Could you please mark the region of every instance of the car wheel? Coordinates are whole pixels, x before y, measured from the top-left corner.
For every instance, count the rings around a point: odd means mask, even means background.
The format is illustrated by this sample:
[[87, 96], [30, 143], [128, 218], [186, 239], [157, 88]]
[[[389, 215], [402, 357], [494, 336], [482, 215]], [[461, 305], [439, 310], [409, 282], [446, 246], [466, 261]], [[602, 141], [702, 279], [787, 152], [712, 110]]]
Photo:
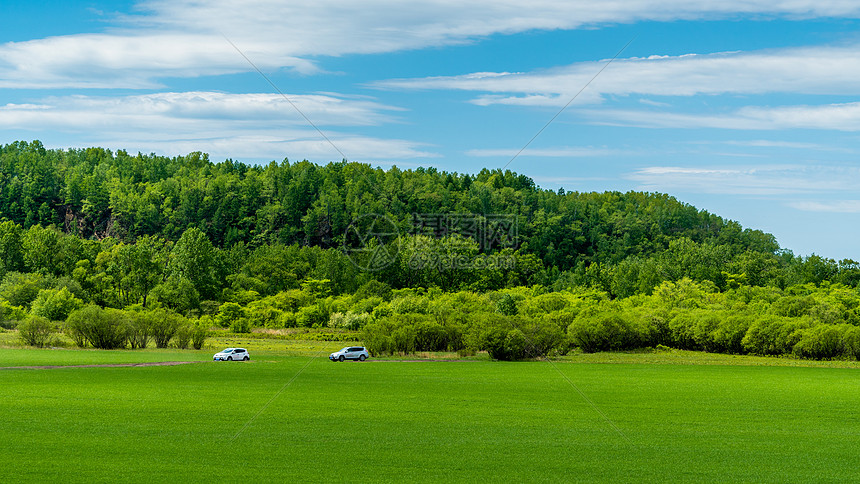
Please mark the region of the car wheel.
[[345, 357], [342, 355], [340, 355], [338, 359], [341, 363], [342, 362], [345, 360]]
[[359, 356], [359, 361], [363, 361], [367, 358], [363, 354]]
[[249, 359], [248, 355], [247, 357], [246, 355], [243, 359], [243, 361], [248, 361]]
[[227, 358], [227, 361], [232, 361], [232, 357], [231, 356]]

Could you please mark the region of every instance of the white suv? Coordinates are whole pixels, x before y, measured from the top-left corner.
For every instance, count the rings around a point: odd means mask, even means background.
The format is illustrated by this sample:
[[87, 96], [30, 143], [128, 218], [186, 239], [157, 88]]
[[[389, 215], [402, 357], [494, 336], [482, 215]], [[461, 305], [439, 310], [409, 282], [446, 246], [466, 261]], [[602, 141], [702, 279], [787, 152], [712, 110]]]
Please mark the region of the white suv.
[[227, 348], [213, 356], [213, 361], [229, 361], [240, 360], [245, 361], [250, 360], [250, 356], [246, 349], [242, 348]]
[[337, 352], [330, 354], [329, 359], [332, 361], [339, 361], [341, 362], [347, 359], [361, 361], [363, 361], [370, 356], [365, 347], [345, 347]]

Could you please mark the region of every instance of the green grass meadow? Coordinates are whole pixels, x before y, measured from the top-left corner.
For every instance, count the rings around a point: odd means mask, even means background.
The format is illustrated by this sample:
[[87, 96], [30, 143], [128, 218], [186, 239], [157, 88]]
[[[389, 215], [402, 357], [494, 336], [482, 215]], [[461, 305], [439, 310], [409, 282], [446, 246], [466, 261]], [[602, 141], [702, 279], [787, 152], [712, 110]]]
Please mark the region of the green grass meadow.
[[199, 363], [176, 366], [0, 370], [0, 385], [7, 395], [0, 403], [0, 428], [5, 437], [0, 462], [4, 477], [16, 482], [295, 482], [344, 481], [362, 482], [455, 481], [561, 482], [630, 481], [848, 482], [860, 480], [860, 374], [857, 369], [843, 368], [636, 362], [635, 356], [622, 363], [562, 361], [555, 362], [421, 361], [372, 360], [362, 363], [331, 363], [323, 356], [295, 356], [279, 351], [258, 351], [251, 362], [219, 363], [208, 361], [212, 353], [169, 350], [107, 352], [0, 348], [4, 361], [35, 365], [195, 360]]

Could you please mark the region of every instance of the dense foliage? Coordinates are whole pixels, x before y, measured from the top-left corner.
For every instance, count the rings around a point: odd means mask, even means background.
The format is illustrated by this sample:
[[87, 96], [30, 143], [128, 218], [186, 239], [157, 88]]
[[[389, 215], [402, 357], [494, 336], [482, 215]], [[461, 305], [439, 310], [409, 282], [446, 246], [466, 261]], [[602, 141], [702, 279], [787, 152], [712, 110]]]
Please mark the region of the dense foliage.
[[860, 292], [840, 284], [805, 284], [786, 288], [741, 286], [721, 292], [711, 283], [699, 283], [686, 278], [674, 282], [663, 282], [651, 294], [611, 300], [606, 292], [582, 288], [551, 292], [541, 286], [513, 288], [482, 294], [469, 292], [443, 293], [436, 291], [409, 290], [395, 291], [390, 302], [380, 302], [372, 311], [373, 321], [363, 326], [365, 343], [373, 353], [405, 353], [419, 351], [455, 350], [468, 353], [486, 349], [496, 359], [534, 358], [565, 353], [575, 346], [586, 352], [662, 347], [737, 354], [786, 355], [817, 359], [849, 358], [860, 359]]
[[[587, 193], [541, 190], [530, 178], [507, 171], [485, 169], [475, 175], [441, 172], [434, 169], [384, 170], [357, 163], [272, 162], [260, 167], [229, 161], [214, 164], [201, 152], [172, 158], [99, 149], [47, 150], [38, 141], [0, 146], [0, 324], [7, 326], [29, 315], [51, 321], [69, 321], [65, 327], [85, 345], [138, 347], [151, 340], [160, 346], [173, 339], [186, 347], [193, 338], [191, 326], [169, 323], [159, 329], [142, 315], [159, 309], [158, 323], [184, 316], [243, 333], [257, 327], [332, 327], [361, 332], [376, 353], [425, 350], [488, 351], [496, 358], [513, 359], [565, 351], [572, 345], [589, 352], [660, 344], [682, 348], [828, 358], [852, 353], [858, 345], [852, 302], [860, 279], [860, 265], [855, 261], [796, 256], [780, 248], [772, 236], [700, 210], [661, 193]], [[709, 295], [694, 307], [674, 306], [666, 288], [695, 288]], [[803, 311], [814, 296], [836, 298], [845, 308], [828, 317]], [[798, 291], [813, 291], [797, 301], [776, 303]], [[74, 326], [83, 319], [102, 322], [97, 329]], [[29, 321], [24, 328], [45, 328], [42, 319]], [[750, 294], [743, 307], [732, 296]]]

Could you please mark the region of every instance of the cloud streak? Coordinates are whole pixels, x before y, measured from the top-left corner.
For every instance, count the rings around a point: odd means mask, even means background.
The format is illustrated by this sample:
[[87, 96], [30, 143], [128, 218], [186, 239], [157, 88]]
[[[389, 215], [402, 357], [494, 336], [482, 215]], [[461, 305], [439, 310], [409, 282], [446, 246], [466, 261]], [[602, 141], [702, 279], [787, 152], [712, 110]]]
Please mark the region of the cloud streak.
[[474, 149], [466, 152], [466, 156], [479, 157], [503, 157], [508, 158], [517, 155], [522, 156], [539, 157], [574, 158], [607, 156], [631, 154], [621, 150], [605, 148], [583, 147], [559, 147], [557, 148], [533, 149], [526, 149], [521, 152], [517, 149]]
[[[659, 128], [705, 128], [754, 130], [809, 129], [860, 131], [860, 102], [783, 106], [753, 106], [717, 111], [701, 106], [694, 112], [680, 112], [669, 102], [680, 97], [705, 96], [750, 96], [772, 94], [816, 96], [860, 96], [860, 44], [844, 46], [825, 46], [759, 51], [621, 59], [616, 61], [576, 99], [572, 110], [597, 124]], [[479, 106], [508, 105], [543, 107], [559, 107], [569, 101], [606, 62], [580, 62], [566, 67], [526, 73], [484, 73], [415, 79], [396, 79], [377, 82], [373, 86], [383, 89], [438, 89], [470, 91], [480, 93], [470, 101]], [[615, 109], [607, 98], [646, 96], [631, 108]], [[598, 110], [587, 105], [606, 104]], [[659, 102], [646, 97], [658, 97]]]
[[744, 107], [725, 114], [695, 113], [677, 113], [648, 110], [624, 110], [620, 109], [582, 110], [581, 114], [591, 118], [595, 123], [599, 124], [653, 128], [708, 128], [748, 130], [817, 129], [821, 130], [860, 131], [860, 103], [844, 103], [815, 106]]
[[[200, 91], [196, 92], [173, 92], [113, 97], [83, 96], [48, 97], [36, 103], [0, 105], [0, 129], [40, 131], [50, 129], [75, 135], [82, 145], [103, 145], [169, 153], [209, 150], [214, 157], [270, 157], [272, 153], [298, 153], [324, 160], [339, 159], [339, 154], [311, 128], [281, 95], [260, 93], [238, 94]], [[341, 97], [334, 95], [289, 95], [290, 99], [318, 125], [328, 127], [326, 133], [344, 153], [357, 159], [371, 160], [433, 157], [432, 153], [423, 150], [418, 143], [401, 140], [388, 140], [336, 132], [331, 127], [375, 126], [396, 120], [388, 113], [397, 109], [368, 99]]]
[[719, 194], [724, 195], [777, 196], [855, 191], [860, 181], [860, 168], [840, 166], [771, 165], [773, 166], [754, 166], [742, 168], [658, 166], [646, 167], [629, 174], [625, 178], [638, 182], [641, 189], [651, 191]]
[[825, 202], [815, 201], [810, 201], [792, 202], [789, 205], [799, 210], [811, 212], [838, 213], [860, 213], [860, 200], [840, 200], [836, 201], [829, 201]]
[[[827, 46], [748, 52], [739, 52], [618, 59], [579, 97], [580, 104], [601, 102], [607, 96], [689, 96], [702, 95], [787, 93], [821, 95], [860, 95], [860, 85], [855, 81], [860, 75], [860, 45], [845, 46]], [[528, 73], [507, 73], [437, 77], [418, 79], [396, 79], [377, 82], [375, 86], [381, 88], [416, 89], [452, 89], [487, 93], [476, 97], [472, 102], [479, 105], [504, 104], [559, 106], [567, 102], [607, 61], [577, 63], [563, 67]], [[651, 100], [644, 100], [648, 104], [660, 106], [666, 104]]]
[[[181, 128], [181, 124], [189, 121], [218, 119], [222, 123], [234, 124], [238, 122], [276, 122], [306, 125], [305, 121], [285, 98], [278, 94], [258, 93], [237, 94], [206, 91], [170, 92], [115, 97], [77, 95], [61, 97], [49, 97], [36, 104], [10, 104], [0, 107], [0, 128], [54, 127], [72, 128], [80, 124], [69, 120], [73, 117], [84, 116], [107, 124], [131, 121], [136, 128], [141, 119], [153, 119], [150, 123], [156, 125], [171, 124], [171, 128]], [[289, 100], [318, 124], [348, 126], [377, 125], [394, 120], [387, 112], [401, 110], [374, 101], [329, 95], [287, 95]]]
[[[356, 54], [375, 54], [459, 44], [495, 34], [509, 34], [534, 30], [574, 29], [598, 25], [650, 21], [735, 18], [749, 14], [773, 18], [860, 17], [860, 6], [854, 2], [798, 0], [777, 2], [761, 0], [708, 0], [696, 2], [681, 0], [536, 1], [527, 5], [511, 0], [477, 0], [470, 2], [452, 2], [445, 0], [416, 0], [407, 5], [395, 0], [368, 0], [364, 2], [345, 2], [337, 0], [245, 0], [209, 0], [152, 0], [139, 3], [134, 14], [120, 17], [110, 29], [102, 33], [61, 36], [0, 45], [0, 87], [11, 88], [149, 88], [161, 86], [159, 79], [170, 77], [192, 77], [249, 71], [249, 67], [222, 38], [226, 35], [263, 69], [292, 69], [305, 74], [318, 72], [317, 57]], [[565, 74], [575, 80], [582, 74], [575, 71]]]

